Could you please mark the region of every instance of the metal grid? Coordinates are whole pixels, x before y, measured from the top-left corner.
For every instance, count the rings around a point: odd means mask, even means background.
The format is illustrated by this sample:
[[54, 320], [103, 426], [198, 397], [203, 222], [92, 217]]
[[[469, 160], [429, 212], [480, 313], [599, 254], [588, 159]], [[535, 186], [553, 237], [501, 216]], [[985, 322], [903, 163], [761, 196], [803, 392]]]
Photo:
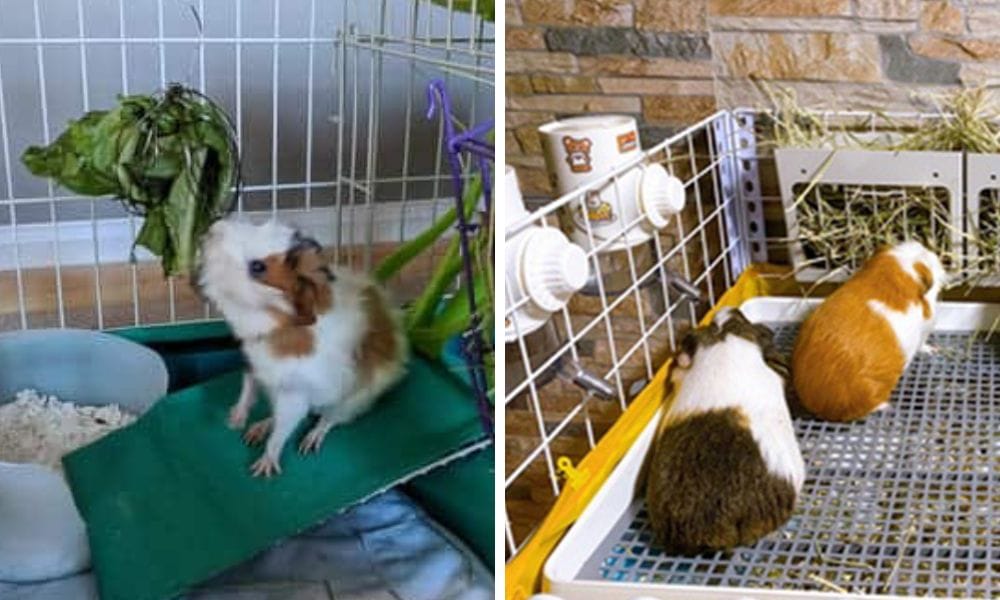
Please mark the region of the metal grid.
[[62, 0], [0, 3], [4, 18], [0, 24], [0, 330], [51, 326], [99, 328], [204, 319], [212, 316], [181, 277], [164, 280], [151, 256], [139, 251], [137, 264], [129, 264], [129, 253], [140, 223], [114, 200], [76, 197], [30, 176], [18, 160], [27, 145], [50, 142], [69, 120], [90, 109], [109, 106], [117, 93], [152, 93], [177, 80], [214, 97], [235, 119], [244, 168], [244, 193], [237, 204], [240, 212], [277, 215], [309, 230], [323, 243], [341, 249], [340, 262], [368, 267], [381, 246], [413, 237], [451, 204], [449, 175], [441, 144], [440, 123], [424, 120], [426, 82], [444, 76], [464, 124], [483, 119], [493, 113], [493, 25], [474, 12], [470, 14], [424, 0], [382, 0], [378, 2], [319, 2], [315, 0], [150, 0], [146, 2]]
[[[751, 547], [693, 557], [668, 556], [654, 546], [642, 498], [633, 503], [580, 571], [579, 579], [760, 588], [788, 588], [832, 591], [832, 585], [857, 593], [942, 597], [992, 598], [1000, 587], [1000, 446], [994, 434], [1000, 424], [1000, 347], [975, 333], [935, 333], [930, 340], [943, 351], [933, 356], [918, 355], [894, 390], [890, 409], [855, 423], [839, 424], [804, 418], [795, 419], [795, 429], [806, 464], [807, 478], [794, 515], [786, 525]], [[789, 352], [798, 326], [776, 325], [778, 346]]]
[[[587, 253], [593, 281], [564, 308], [552, 316], [545, 329], [507, 344], [505, 400], [506, 432], [505, 515], [506, 549], [509, 556], [517, 552], [558, 495], [563, 485], [556, 458], [580, 459], [591, 449], [671, 352], [678, 335], [700, 319], [745, 268], [750, 255], [748, 224], [752, 225], [762, 241], [763, 231], [751, 221], [760, 216], [761, 205], [746, 210], [744, 191], [753, 189], [754, 164], [734, 159], [754, 152], [752, 128], [746, 136], [730, 112], [720, 112], [644, 151], [642, 156], [604, 177], [547, 204], [505, 230], [508, 240], [528, 226], [557, 227], [567, 211], [583, 211], [589, 192], [609, 186], [620, 203], [626, 194], [624, 173], [642, 161], [658, 162], [685, 184], [686, 208], [648, 242], [610, 255], [603, 251], [642, 225], [642, 216], [626, 224], [619, 236], [597, 241], [587, 219], [583, 219], [591, 249]], [[528, 300], [513, 301], [508, 288], [504, 316], [518, 332], [517, 312]], [[612, 397], [603, 398], [585, 385], [588, 377], [609, 383]], [[544, 345], [537, 335], [545, 335]]]

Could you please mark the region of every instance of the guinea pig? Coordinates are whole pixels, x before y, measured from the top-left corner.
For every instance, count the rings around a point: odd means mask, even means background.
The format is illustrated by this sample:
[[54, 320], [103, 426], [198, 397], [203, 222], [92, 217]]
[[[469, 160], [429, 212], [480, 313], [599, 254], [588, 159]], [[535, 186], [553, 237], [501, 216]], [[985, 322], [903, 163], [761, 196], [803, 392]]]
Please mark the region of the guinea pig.
[[673, 402], [665, 408], [646, 465], [646, 504], [652, 529], [659, 544], [670, 553], [692, 554], [750, 544], [784, 524], [791, 515], [805, 478], [805, 468], [785, 399], [785, 359], [773, 344], [773, 333], [766, 326], [751, 324], [739, 310], [721, 310], [711, 323], [686, 334], [668, 372], [664, 401], [673, 394]]
[[903, 372], [919, 349], [930, 350], [925, 341], [933, 328], [938, 295], [946, 280], [946, 274], [938, 257], [919, 243], [910, 241], [880, 250], [852, 277], [827, 298], [802, 324], [792, 352], [792, 379], [799, 403], [809, 412], [825, 420], [848, 421], [861, 418], [876, 410], [887, 407], [891, 394]]
[[403, 377], [408, 350], [399, 312], [390, 305], [382, 289], [363, 275], [333, 268], [317, 242], [274, 220], [257, 226], [232, 217], [215, 223], [203, 238], [199, 282], [203, 294], [216, 305], [230, 325], [252, 370], [244, 376], [242, 393], [228, 416], [231, 427], [242, 428], [256, 396], [256, 382], [268, 392], [272, 416], [250, 426], [243, 438], [252, 445], [267, 439], [263, 455], [250, 467], [254, 476], [270, 476], [281, 472], [280, 456], [287, 439], [310, 412], [319, 418], [298, 445], [302, 453], [318, 450], [329, 429], [364, 414], [384, 391]]

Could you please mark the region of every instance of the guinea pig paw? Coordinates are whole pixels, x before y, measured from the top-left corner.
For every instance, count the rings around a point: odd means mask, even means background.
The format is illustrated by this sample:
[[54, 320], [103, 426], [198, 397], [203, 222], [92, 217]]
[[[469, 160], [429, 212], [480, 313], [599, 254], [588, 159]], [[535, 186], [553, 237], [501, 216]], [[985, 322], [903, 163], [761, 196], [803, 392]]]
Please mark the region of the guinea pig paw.
[[919, 351], [923, 354], [933, 356], [939, 355], [941, 353], [941, 349], [937, 346], [933, 344], [928, 343], [924, 343], [921, 347]]
[[272, 418], [265, 418], [251, 425], [249, 429], [245, 433], [243, 437], [244, 442], [252, 446], [258, 445], [264, 441], [272, 428], [273, 422]]
[[235, 430], [241, 430], [245, 427], [247, 418], [248, 416], [247, 411], [238, 406], [235, 406], [230, 409], [227, 422], [229, 428]]
[[281, 474], [281, 469], [278, 461], [273, 458], [265, 452], [251, 467], [251, 472], [254, 477], [262, 477], [269, 478], [272, 476]]
[[316, 452], [319, 450], [328, 431], [328, 427], [317, 425], [310, 430], [303, 438], [299, 446], [299, 450], [300, 454], [306, 454]]

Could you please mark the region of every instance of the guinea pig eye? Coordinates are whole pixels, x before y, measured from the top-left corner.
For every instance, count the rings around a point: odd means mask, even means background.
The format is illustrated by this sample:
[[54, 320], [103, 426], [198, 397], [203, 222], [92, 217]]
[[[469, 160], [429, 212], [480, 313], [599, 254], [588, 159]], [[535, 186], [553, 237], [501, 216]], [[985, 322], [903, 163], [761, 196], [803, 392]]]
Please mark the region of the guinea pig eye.
[[267, 269], [266, 265], [263, 261], [259, 260], [251, 260], [248, 266], [249, 272], [252, 277], [259, 277], [265, 273]]

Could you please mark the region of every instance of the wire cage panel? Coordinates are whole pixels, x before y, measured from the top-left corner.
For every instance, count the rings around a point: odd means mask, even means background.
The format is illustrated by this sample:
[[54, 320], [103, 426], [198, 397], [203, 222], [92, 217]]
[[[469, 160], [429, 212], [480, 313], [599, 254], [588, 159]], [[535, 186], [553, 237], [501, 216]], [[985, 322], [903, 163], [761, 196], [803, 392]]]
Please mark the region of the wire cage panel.
[[[452, 203], [448, 169], [442, 148], [439, 122], [426, 119], [426, 84], [435, 77], [446, 77], [457, 110], [471, 121], [488, 117], [493, 111], [493, 23], [479, 15], [449, 9], [425, 0], [380, 0], [376, 2], [323, 2], [316, 0], [148, 0], [140, 1], [29, 0], [0, 2], [0, 178], [0, 329], [63, 327], [99, 328], [203, 319], [213, 316], [183, 277], [165, 279], [153, 258], [139, 247], [132, 262], [133, 241], [142, 222], [113, 199], [79, 197], [30, 175], [19, 161], [26, 146], [48, 143], [84, 111], [112, 107], [118, 94], [151, 94], [177, 81], [210, 95], [235, 119], [245, 183], [236, 210], [258, 220], [278, 215], [339, 250], [339, 261], [365, 268], [401, 241], [415, 236]], [[433, 257], [409, 268], [393, 284], [403, 298], [420, 288], [433, 263]]]
[[[642, 437], [623, 462], [629, 473], [613, 475], [576, 526], [601, 538], [584, 544], [572, 531], [563, 544], [576, 544], [576, 552], [560, 546], [545, 569], [555, 592], [568, 599], [604, 597], [602, 591], [684, 598], [716, 587], [756, 591], [755, 597], [770, 597], [764, 590], [772, 589], [851, 593], [862, 595], [991, 598], [1000, 584], [1000, 522], [996, 516], [1000, 510], [1000, 456], [993, 436], [1000, 417], [994, 383], [1000, 374], [1000, 353], [992, 339], [974, 331], [996, 317], [997, 309], [973, 304], [962, 308], [942, 307], [944, 326], [958, 329], [935, 331], [930, 341], [941, 350], [933, 355], [919, 355], [907, 370], [892, 396], [891, 408], [854, 423], [832, 423], [806, 417], [793, 420], [806, 465], [807, 478], [793, 516], [784, 526], [748, 547], [696, 556], [675, 556], [664, 553], [654, 542], [641, 494], [633, 499], [638, 468], [652, 437]], [[802, 316], [809, 307], [794, 299], [751, 301], [748, 314]], [[795, 322], [770, 322], [780, 349], [789, 353], [798, 327]], [[613, 525], [596, 527], [594, 518]]]

